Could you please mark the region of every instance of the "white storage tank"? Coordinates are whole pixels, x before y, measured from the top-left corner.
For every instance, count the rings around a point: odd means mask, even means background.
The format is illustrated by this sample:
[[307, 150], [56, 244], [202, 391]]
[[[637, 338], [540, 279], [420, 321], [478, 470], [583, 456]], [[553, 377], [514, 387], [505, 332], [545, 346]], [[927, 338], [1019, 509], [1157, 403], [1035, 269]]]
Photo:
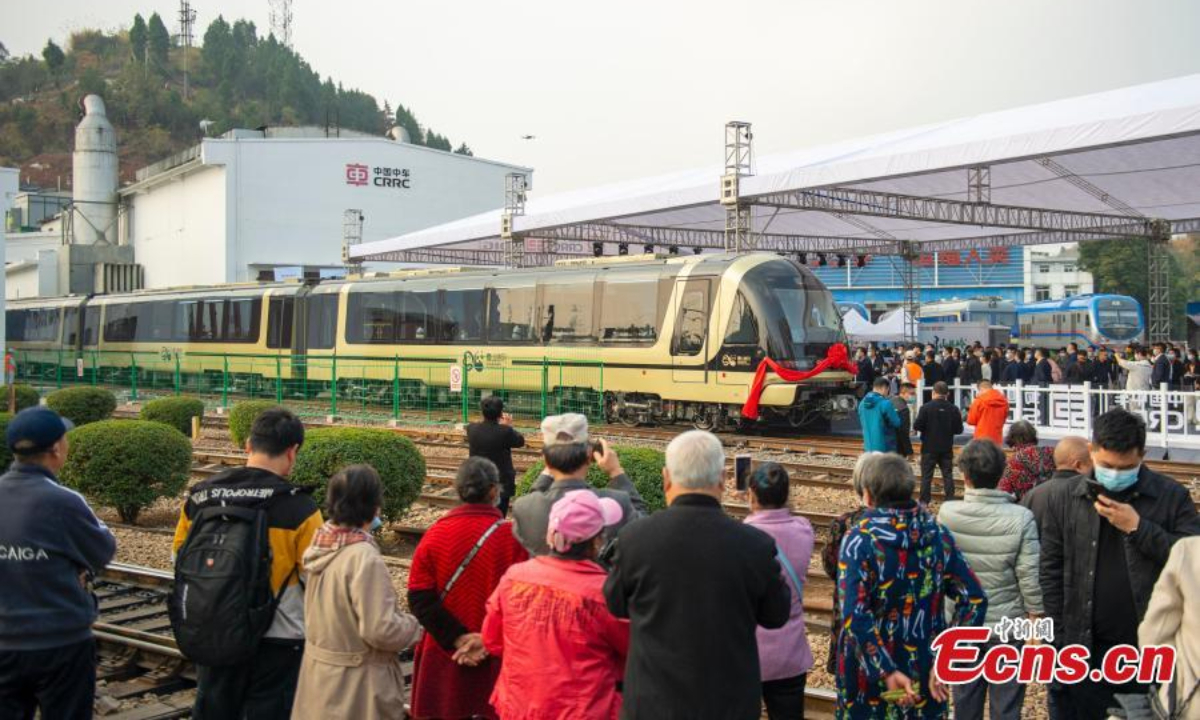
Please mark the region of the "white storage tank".
[[118, 172], [117, 143], [113, 126], [107, 118], [105, 104], [100, 96], [92, 94], [83, 99], [84, 116], [75, 131], [75, 147], [73, 155], [73, 192], [75, 207], [73, 220], [74, 242], [81, 244], [108, 243], [116, 239]]

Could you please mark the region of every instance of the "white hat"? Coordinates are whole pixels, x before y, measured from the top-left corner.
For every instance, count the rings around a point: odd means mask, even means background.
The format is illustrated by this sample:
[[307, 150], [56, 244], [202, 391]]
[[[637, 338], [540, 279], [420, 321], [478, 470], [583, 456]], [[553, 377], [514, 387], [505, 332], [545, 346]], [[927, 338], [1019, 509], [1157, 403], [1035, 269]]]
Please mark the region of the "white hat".
[[561, 414], [563, 415], [548, 416], [541, 422], [541, 430], [544, 447], [551, 447], [557, 445], [584, 443], [588, 442], [588, 423], [585, 415], [574, 413]]

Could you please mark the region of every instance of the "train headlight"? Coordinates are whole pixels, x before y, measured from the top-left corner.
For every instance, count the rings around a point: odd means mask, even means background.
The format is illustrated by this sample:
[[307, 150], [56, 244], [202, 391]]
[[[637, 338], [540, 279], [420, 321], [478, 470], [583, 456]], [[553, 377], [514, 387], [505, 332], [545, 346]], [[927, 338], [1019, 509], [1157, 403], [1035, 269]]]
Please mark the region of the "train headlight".
[[854, 410], [857, 404], [856, 398], [852, 395], [844, 394], [835, 396], [833, 401], [836, 409], [841, 412], [850, 412]]

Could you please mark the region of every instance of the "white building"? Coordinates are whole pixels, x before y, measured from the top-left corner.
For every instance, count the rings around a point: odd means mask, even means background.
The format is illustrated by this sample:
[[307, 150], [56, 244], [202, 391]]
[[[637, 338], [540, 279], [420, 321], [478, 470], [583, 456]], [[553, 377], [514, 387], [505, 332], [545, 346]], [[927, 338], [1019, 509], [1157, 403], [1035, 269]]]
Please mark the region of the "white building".
[[[19, 184], [19, 170], [12, 168], [6, 168], [0, 167], [0, 217], [6, 216], [7, 212], [17, 193]], [[7, 245], [4, 226], [0, 223], [0, 264], [4, 264]], [[3, 315], [5, 294], [4, 277], [0, 275], [0, 315]], [[0, 323], [0, 348], [6, 347], [5, 336], [5, 326]]]
[[1025, 248], [1025, 276], [1024, 298], [1025, 302], [1058, 299], [1084, 294], [1091, 294], [1094, 290], [1093, 276], [1079, 267], [1078, 244], [1066, 244], [1064, 245], [1032, 246]]
[[137, 182], [120, 190], [123, 212], [118, 242], [132, 245], [148, 288], [247, 281], [267, 276], [278, 268], [280, 275], [341, 269], [345, 212], [351, 209], [362, 211], [362, 241], [378, 240], [502, 207], [507, 173], [532, 174], [530, 169], [422, 147], [375, 136], [341, 131], [339, 137], [328, 137], [325, 128], [269, 128], [265, 130], [235, 130], [221, 138], [207, 139], [193, 149], [139, 171]]

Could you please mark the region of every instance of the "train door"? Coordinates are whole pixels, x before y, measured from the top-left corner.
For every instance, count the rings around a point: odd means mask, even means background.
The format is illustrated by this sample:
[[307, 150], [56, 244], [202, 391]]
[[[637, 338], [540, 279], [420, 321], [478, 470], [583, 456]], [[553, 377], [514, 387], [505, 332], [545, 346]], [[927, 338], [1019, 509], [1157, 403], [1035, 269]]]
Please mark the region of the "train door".
[[677, 382], [693, 382], [702, 383], [708, 380], [707, 356], [711, 279], [682, 279], [676, 283], [677, 297], [674, 331], [671, 344], [671, 353], [673, 380]]

